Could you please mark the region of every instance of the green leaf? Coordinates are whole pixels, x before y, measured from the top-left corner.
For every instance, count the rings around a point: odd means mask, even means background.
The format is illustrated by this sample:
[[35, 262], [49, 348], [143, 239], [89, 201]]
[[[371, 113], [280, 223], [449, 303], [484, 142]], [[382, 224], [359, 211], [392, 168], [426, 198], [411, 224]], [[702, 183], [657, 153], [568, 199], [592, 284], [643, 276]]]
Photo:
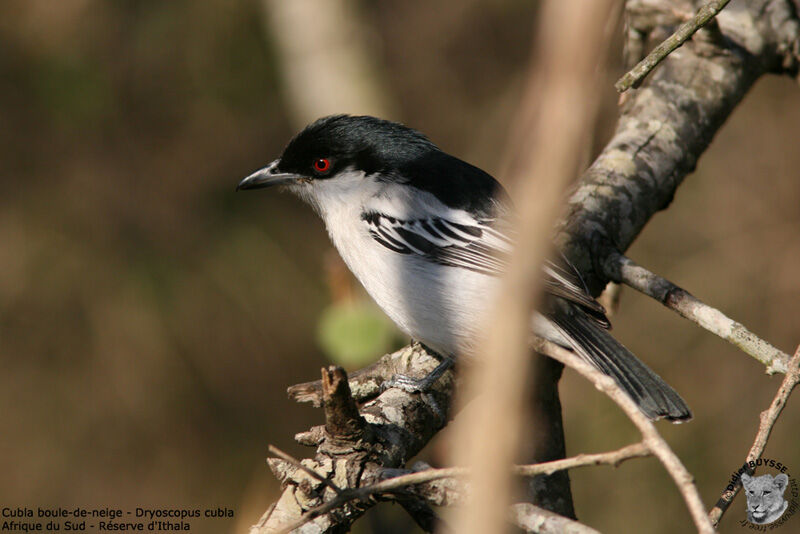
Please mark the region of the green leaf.
[[362, 301], [334, 303], [324, 310], [317, 327], [317, 341], [321, 348], [334, 363], [347, 367], [356, 368], [372, 362], [378, 357], [399, 345], [399, 336], [394, 326], [381, 312], [368, 302]]

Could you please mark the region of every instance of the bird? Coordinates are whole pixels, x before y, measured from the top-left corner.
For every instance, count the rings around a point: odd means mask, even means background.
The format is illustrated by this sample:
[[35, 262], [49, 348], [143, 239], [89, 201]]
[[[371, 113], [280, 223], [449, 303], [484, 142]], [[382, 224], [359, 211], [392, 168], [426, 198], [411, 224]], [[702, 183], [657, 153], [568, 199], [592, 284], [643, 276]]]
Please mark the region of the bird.
[[[281, 186], [308, 203], [323, 220], [330, 239], [349, 269], [398, 328], [444, 358], [439, 374], [454, 360], [480, 357], [478, 351], [491, 306], [514, 245], [514, 206], [505, 189], [489, 173], [439, 149], [426, 135], [402, 124], [374, 117], [341, 114], [319, 118], [294, 136], [277, 159], [240, 181], [236, 191]], [[677, 392], [609, 333], [610, 325], [604, 308], [590, 295], [578, 271], [563, 256], [546, 262], [541, 269], [544, 301], [531, 318], [531, 332], [572, 351], [615, 380], [648, 418], [681, 422], [692, 418], [691, 410]]]

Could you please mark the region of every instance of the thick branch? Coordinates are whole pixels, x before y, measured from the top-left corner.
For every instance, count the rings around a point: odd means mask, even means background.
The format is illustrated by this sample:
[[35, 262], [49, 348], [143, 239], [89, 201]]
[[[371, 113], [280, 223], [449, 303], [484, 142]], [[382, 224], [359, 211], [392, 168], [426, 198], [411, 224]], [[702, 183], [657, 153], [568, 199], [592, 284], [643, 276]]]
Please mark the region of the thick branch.
[[[389, 389], [357, 409], [348, 385], [347, 377], [340, 368], [323, 369], [321, 395], [326, 411], [326, 426], [313, 432], [318, 439], [316, 459], [303, 461], [303, 465], [345, 490], [367, 486], [380, 482], [385, 476], [387, 468], [400, 468], [423, 447], [438, 430], [444, 426], [452, 397], [454, 380], [452, 371], [446, 372], [426, 394], [409, 393], [399, 389]], [[284, 460], [272, 459], [268, 462], [284, 488], [281, 498], [250, 531], [254, 534], [275, 532], [287, 527], [298, 528], [306, 512], [317, 509], [309, 532], [343, 532], [375, 502], [349, 500], [342, 506], [332, 505], [337, 492], [304, 469]], [[410, 376], [423, 377], [437, 366], [438, 360], [419, 345], [413, 345], [385, 357], [386, 365]]]
[[[654, 214], [668, 206], [684, 177], [695, 168], [696, 162], [720, 127], [760, 75], [772, 72], [795, 74], [800, 27], [794, 5], [787, 0], [753, 0], [730, 5], [716, 17], [715, 31], [703, 29], [665, 60], [653, 73], [644, 87], [628, 93], [615, 134], [602, 153], [586, 172], [569, 201], [567, 215], [558, 228], [557, 243], [581, 272], [595, 295], [600, 292], [608, 280], [597, 266], [603, 259], [603, 248], [609, 246], [623, 253]], [[652, 2], [630, 1], [627, 8], [631, 23], [646, 34], [661, 21], [654, 19]], [[670, 12], [672, 3], [665, 3], [663, 11]], [[647, 12], [647, 16], [630, 12], [637, 9]]]

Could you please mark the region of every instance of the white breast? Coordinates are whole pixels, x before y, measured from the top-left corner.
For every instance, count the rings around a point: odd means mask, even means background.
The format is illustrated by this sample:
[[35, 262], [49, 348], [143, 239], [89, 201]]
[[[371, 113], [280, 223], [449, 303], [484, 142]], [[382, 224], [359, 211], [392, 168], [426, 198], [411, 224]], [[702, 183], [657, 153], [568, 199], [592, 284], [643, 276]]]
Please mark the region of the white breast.
[[346, 264], [381, 308], [405, 333], [443, 354], [453, 356], [472, 356], [479, 341], [482, 322], [487, 309], [491, 306], [499, 279], [463, 269], [434, 264], [414, 254], [396, 253], [379, 244], [370, 236], [368, 224], [360, 218], [365, 211], [380, 209], [381, 213], [401, 219], [413, 219], [433, 208], [438, 201], [416, 195], [410, 198], [405, 187], [376, 182], [362, 173], [351, 172], [329, 180], [319, 180], [307, 185], [306, 194], [321, 214], [333, 242]]

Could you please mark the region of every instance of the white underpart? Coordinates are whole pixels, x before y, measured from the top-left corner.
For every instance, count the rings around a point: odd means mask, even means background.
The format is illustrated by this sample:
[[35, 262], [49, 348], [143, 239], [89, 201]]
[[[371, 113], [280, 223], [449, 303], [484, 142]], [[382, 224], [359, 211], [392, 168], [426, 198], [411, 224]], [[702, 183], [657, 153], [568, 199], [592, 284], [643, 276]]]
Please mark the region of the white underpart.
[[[402, 220], [441, 218], [459, 224], [474, 226], [479, 224], [468, 212], [447, 207], [431, 194], [408, 186], [381, 182], [358, 171], [346, 171], [333, 178], [300, 183], [290, 189], [315, 207], [323, 219], [334, 245], [349, 268], [381, 308], [405, 333], [442, 354], [452, 356], [473, 356], [480, 342], [487, 313], [493, 305], [500, 278], [456, 267], [438, 265], [416, 254], [402, 254], [382, 246], [370, 234], [370, 226], [362, 218], [363, 213], [372, 212]], [[542, 336], [562, 344], [567, 343], [545, 318], [536, 313], [531, 327]], [[499, 240], [485, 231], [486, 239]]]

